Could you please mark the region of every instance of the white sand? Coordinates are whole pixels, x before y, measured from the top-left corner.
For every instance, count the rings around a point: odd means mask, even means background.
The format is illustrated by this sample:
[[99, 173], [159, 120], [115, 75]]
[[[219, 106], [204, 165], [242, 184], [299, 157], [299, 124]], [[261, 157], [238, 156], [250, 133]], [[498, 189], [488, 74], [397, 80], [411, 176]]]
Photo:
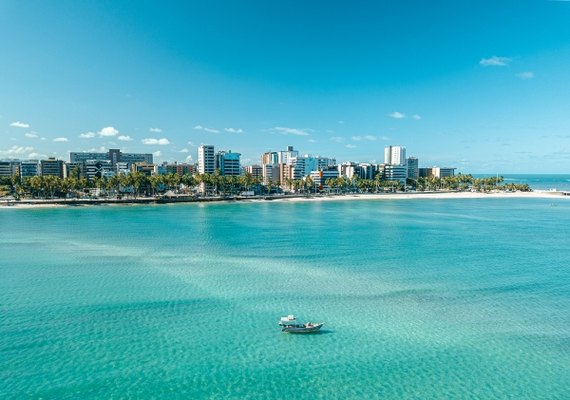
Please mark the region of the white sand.
[[[361, 200], [393, 200], [416, 199], [461, 199], [470, 198], [477, 199], [500, 198], [506, 199], [519, 198], [564, 198], [570, 200], [570, 196], [563, 196], [563, 192], [543, 191], [535, 191], [533, 192], [494, 192], [490, 193], [470, 192], [424, 192], [402, 193], [360, 194], [330, 195], [317, 195], [293, 197], [279, 196], [273, 197], [270, 201], [287, 202], [318, 201], [338, 201]], [[11, 200], [9, 203], [4, 200], [0, 200], [0, 209], [5, 209], [54, 208], [67, 207], [69, 204], [55, 204], [47, 200], [27, 200], [23, 203]], [[132, 203], [110, 202], [103, 202], [93, 201], [92, 204], [111, 205], [136, 205]], [[263, 202], [268, 201], [261, 198], [241, 199], [240, 201], [252, 202]], [[88, 205], [88, 201], [87, 204], [73, 204], [74, 207]], [[203, 203], [199, 199], [196, 203]], [[188, 204], [182, 203], [171, 203], [173, 204]], [[154, 204], [152, 203], [140, 203], [143, 204]]]

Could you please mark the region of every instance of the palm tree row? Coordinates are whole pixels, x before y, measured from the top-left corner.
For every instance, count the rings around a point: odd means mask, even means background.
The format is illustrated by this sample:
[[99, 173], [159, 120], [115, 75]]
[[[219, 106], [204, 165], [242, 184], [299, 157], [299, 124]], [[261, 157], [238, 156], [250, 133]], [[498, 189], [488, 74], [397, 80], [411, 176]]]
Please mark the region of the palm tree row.
[[[177, 193], [192, 194], [196, 192], [196, 187], [201, 185], [207, 195], [216, 196], [236, 195], [244, 191], [249, 191], [255, 186], [260, 187], [261, 182], [250, 174], [235, 176], [224, 176], [217, 171], [213, 174], [177, 175], [179, 174], [154, 175], [148, 176], [140, 172], [134, 172], [106, 177], [96, 177], [91, 180], [81, 177], [77, 171], [73, 171], [69, 177], [61, 178], [54, 176], [35, 176], [26, 178], [14, 177], [0, 179], [0, 185], [4, 185], [18, 198], [84, 197], [97, 188], [97, 196], [119, 196], [131, 195], [135, 197], [142, 195], [152, 196], [161, 193]], [[403, 190], [407, 187], [420, 191], [461, 190], [491, 191], [495, 190], [522, 191], [531, 191], [527, 184], [520, 185], [511, 183], [501, 185], [503, 177], [474, 178], [470, 175], [459, 174], [455, 176], [440, 178], [432, 176], [428, 177], [421, 177], [416, 180], [408, 179], [406, 187], [398, 181], [384, 180], [380, 174], [373, 179], [363, 179], [355, 176], [351, 179], [345, 177], [329, 178], [325, 180], [325, 187], [316, 187], [312, 178], [296, 179], [286, 179], [282, 188], [299, 193], [305, 193], [326, 191], [330, 193], [345, 193], [349, 192], [368, 193]], [[271, 193], [278, 185], [268, 182], [265, 187], [266, 193]]]

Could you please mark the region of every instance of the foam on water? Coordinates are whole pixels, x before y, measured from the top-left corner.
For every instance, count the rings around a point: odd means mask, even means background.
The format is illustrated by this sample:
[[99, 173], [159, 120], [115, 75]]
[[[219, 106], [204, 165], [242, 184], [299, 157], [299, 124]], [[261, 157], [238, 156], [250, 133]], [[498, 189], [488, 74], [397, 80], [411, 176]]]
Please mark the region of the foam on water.
[[[538, 199], [466, 200], [450, 201], [275, 203], [121, 207], [12, 211], [0, 214], [0, 255], [0, 367], [0, 398], [285, 398], [502, 398], [570, 398], [570, 270], [569, 201], [549, 208], [550, 201]], [[290, 313], [326, 323], [321, 334], [305, 336], [284, 335], [278, 331], [277, 318]]]

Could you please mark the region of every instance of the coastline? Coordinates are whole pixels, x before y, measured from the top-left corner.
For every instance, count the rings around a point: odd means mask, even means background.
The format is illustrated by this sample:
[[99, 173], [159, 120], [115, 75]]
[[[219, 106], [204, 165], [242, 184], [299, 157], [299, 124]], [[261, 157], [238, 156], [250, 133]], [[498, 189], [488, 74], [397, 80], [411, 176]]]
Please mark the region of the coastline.
[[559, 191], [533, 191], [531, 192], [493, 192], [489, 193], [475, 192], [427, 192], [344, 194], [290, 195], [255, 196], [211, 197], [194, 197], [188, 196], [166, 197], [150, 197], [119, 199], [38, 199], [14, 200], [0, 200], [0, 209], [9, 209], [13, 208], [20, 209], [89, 206], [120, 205], [124, 206], [133, 205], [150, 205], [190, 203], [249, 202], [263, 202], [267, 201], [288, 202], [369, 200], [399, 200], [422, 199], [470, 199], [499, 198], [507, 199], [512, 198], [570, 198], [570, 193]]

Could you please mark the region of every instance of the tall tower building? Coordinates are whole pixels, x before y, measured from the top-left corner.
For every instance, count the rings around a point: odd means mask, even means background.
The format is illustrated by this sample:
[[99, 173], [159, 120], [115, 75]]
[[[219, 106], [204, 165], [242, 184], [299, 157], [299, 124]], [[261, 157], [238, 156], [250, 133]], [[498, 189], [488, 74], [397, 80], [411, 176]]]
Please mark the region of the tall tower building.
[[415, 157], [409, 157], [407, 160], [408, 175], [406, 176], [409, 178], [418, 180], [419, 176], [419, 168], [418, 159]]
[[406, 159], [406, 148], [403, 146], [386, 146], [385, 149], [384, 162], [385, 164], [401, 166], [407, 166]]
[[231, 150], [227, 152], [225, 151], [219, 151], [216, 155], [216, 167], [220, 172], [221, 175], [226, 176], [237, 176], [241, 174], [241, 170], [240, 159], [241, 153], [232, 153]]
[[200, 145], [198, 149], [198, 172], [201, 174], [213, 174], [215, 171], [215, 160], [214, 145]]

